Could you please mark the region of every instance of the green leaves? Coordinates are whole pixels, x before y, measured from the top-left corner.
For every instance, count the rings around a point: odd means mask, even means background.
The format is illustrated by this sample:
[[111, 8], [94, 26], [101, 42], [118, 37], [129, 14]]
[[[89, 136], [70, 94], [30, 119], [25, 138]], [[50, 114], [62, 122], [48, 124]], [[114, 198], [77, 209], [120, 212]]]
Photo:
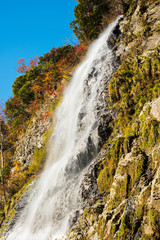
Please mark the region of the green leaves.
[[74, 20], [70, 23], [70, 27], [73, 28], [73, 31], [77, 37], [80, 42], [83, 42], [93, 40], [97, 37], [100, 32], [102, 28], [102, 21], [103, 15], [107, 13], [109, 10], [109, 1], [105, 1], [103, 2], [99, 0], [89, 0], [83, 1], [85, 0], [80, 0], [78, 5], [76, 6], [74, 10], [74, 14], [76, 19]]

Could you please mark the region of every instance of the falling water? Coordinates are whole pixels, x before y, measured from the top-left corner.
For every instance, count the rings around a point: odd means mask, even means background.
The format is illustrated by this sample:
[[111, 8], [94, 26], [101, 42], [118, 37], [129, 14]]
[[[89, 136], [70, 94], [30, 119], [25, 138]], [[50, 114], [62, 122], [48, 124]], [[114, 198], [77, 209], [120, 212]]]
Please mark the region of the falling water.
[[53, 134], [50, 153], [48, 158], [47, 165], [38, 182], [31, 193], [26, 207], [16, 223], [6, 236], [6, 240], [53, 240], [64, 236], [69, 229], [69, 220], [74, 212], [82, 207], [81, 196], [79, 192], [81, 182], [89, 164], [95, 157], [97, 153], [99, 140], [98, 131], [98, 120], [101, 114], [104, 110], [104, 82], [109, 79], [114, 70], [113, 64], [114, 58], [111, 48], [109, 49], [107, 41], [112, 31], [118, 23], [116, 19], [106, 30], [91, 46], [86, 57], [82, 63], [77, 69], [74, 74], [71, 82], [64, 95], [64, 98], [57, 112], [57, 124]]

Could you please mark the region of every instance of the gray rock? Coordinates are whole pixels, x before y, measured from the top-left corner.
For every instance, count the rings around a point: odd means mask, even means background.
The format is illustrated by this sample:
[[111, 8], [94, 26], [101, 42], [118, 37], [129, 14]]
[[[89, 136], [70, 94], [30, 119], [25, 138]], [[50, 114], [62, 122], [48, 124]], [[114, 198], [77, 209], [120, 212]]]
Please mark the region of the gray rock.
[[153, 101], [151, 107], [151, 111], [150, 112], [153, 117], [158, 121], [160, 121], [160, 96], [159, 98]]

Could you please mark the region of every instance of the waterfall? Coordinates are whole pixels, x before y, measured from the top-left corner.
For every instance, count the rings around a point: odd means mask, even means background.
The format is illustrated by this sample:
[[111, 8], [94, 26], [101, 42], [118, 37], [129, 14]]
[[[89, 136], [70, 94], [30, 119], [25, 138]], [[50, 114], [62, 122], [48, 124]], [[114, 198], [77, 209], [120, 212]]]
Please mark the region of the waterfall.
[[105, 95], [104, 90], [105, 82], [109, 80], [114, 71], [114, 65], [113, 67], [114, 57], [112, 51], [109, 47], [107, 41], [112, 31], [118, 23], [118, 19], [110, 24], [108, 28], [100, 36], [98, 40], [94, 41], [90, 47], [87, 55], [83, 62], [77, 69], [74, 74], [71, 82], [65, 92], [63, 100], [57, 112], [57, 123], [51, 141], [50, 152], [46, 166], [40, 178], [35, 185], [32, 190], [25, 208], [16, 223], [6, 235], [6, 240], [51, 240], [58, 239], [65, 235], [69, 229], [69, 220], [74, 212], [81, 209], [83, 205], [80, 192], [80, 187], [83, 177], [86, 172], [90, 162], [96, 157], [98, 150], [98, 146], [100, 139], [98, 135], [98, 122], [102, 114], [105, 110]]

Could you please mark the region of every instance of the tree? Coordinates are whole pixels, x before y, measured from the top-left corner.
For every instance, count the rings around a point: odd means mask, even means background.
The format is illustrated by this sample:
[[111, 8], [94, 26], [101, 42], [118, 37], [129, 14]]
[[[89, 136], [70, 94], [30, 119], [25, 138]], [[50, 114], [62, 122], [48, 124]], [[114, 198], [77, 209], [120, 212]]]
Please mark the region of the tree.
[[22, 102], [22, 105], [27, 106], [34, 100], [34, 93], [31, 88], [32, 86], [31, 82], [26, 82], [19, 91], [19, 96]]
[[0, 151], [1, 167], [0, 165], [1, 170], [0, 175], [1, 173], [1, 180], [3, 192], [4, 201], [6, 204], [6, 193], [4, 183], [5, 185], [5, 175], [6, 171], [5, 170], [4, 155], [4, 151], [6, 147], [5, 145], [7, 145], [7, 126], [5, 122], [6, 122], [6, 117], [4, 111], [4, 105], [1, 101], [0, 106]]
[[21, 73], [25, 73], [34, 67], [37, 66], [38, 60], [39, 59], [36, 55], [36, 57], [30, 59], [29, 65], [27, 62], [24, 58], [20, 58], [17, 63], [17, 72]]
[[78, 0], [79, 4], [75, 7], [74, 12], [75, 18], [77, 18], [70, 23], [70, 27], [73, 28], [73, 31], [77, 37], [80, 42], [94, 40], [98, 35], [102, 28], [102, 21], [103, 15], [108, 13], [109, 11], [110, 1], [104, 0], [105, 1], [97, 0]]
[[29, 70], [29, 67], [25, 59], [24, 58], [20, 58], [17, 63], [17, 72], [22, 73], [24, 73]]
[[36, 57], [30, 59], [30, 68], [29, 69], [33, 68], [33, 67], [37, 66], [38, 62], [38, 58], [39, 59], [36, 55]]
[[14, 97], [18, 97], [19, 96], [19, 92], [20, 90], [26, 82], [27, 80], [26, 75], [20, 75], [22, 76], [18, 76], [15, 80], [12, 86], [13, 93]]
[[7, 120], [9, 127], [9, 129], [14, 139], [18, 137], [18, 133], [22, 130], [22, 123], [26, 122], [27, 118], [28, 120], [29, 115], [24, 106], [22, 105], [21, 100], [19, 97], [12, 97], [6, 101], [5, 106], [5, 112]]

